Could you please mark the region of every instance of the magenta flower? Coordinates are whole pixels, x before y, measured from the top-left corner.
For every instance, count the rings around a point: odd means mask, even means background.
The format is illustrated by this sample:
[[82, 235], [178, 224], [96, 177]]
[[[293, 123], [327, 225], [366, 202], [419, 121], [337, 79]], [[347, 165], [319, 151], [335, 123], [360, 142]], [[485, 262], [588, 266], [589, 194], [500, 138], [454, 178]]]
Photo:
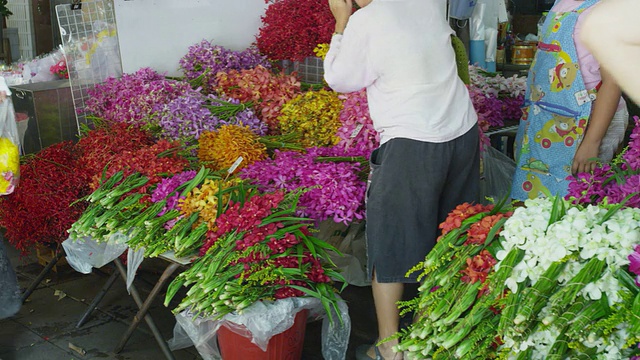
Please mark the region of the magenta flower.
[[631, 254], [628, 257], [630, 263], [629, 267], [629, 271], [637, 275], [636, 282], [637, 285], [640, 286], [640, 245], [639, 245], [635, 247], [635, 251]]

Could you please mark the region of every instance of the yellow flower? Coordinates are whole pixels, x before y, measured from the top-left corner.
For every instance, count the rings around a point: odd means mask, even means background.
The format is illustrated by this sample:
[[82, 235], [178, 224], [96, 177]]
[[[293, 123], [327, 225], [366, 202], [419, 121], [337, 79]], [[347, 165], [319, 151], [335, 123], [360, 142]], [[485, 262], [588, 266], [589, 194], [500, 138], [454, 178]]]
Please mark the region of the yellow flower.
[[299, 95], [285, 104], [278, 119], [280, 131], [284, 134], [289, 133], [295, 133], [302, 137], [301, 143], [307, 147], [336, 145], [340, 139], [336, 134], [341, 125], [339, 118], [339, 114], [343, 106], [342, 100], [339, 99], [338, 94], [332, 91], [321, 90], [319, 91], [312, 91]]
[[[221, 189], [225, 189], [238, 184], [240, 180], [236, 179], [232, 179], [228, 181], [207, 179], [200, 187], [196, 187], [186, 195], [184, 199], [180, 199], [178, 207], [181, 214], [187, 217], [196, 212], [199, 212], [199, 219], [207, 223], [209, 229], [213, 230], [217, 215], [219, 199], [218, 196]], [[229, 195], [225, 193], [222, 197], [222, 202], [225, 203], [229, 200]]]
[[215, 170], [229, 169], [240, 156], [244, 159], [234, 171], [235, 172], [257, 161], [266, 159], [267, 155], [266, 146], [259, 142], [258, 137], [248, 127], [233, 125], [224, 125], [216, 131], [202, 133], [199, 139], [199, 144], [198, 157], [202, 162], [211, 163], [211, 167]]
[[313, 51], [317, 57], [322, 58], [320, 59], [324, 60], [329, 49], [329, 44], [327, 43], [321, 43], [323, 44], [318, 44], [314, 50]]

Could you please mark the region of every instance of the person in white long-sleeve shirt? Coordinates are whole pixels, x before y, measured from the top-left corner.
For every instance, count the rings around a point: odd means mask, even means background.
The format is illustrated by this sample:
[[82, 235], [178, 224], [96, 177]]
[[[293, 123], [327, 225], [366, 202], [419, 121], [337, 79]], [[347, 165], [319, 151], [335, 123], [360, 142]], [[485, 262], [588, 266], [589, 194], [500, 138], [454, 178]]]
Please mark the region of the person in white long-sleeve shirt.
[[[401, 300], [405, 283], [416, 283], [417, 272], [406, 277], [407, 271], [423, 260], [435, 244], [439, 225], [456, 205], [466, 202], [477, 202], [479, 185], [479, 140], [476, 115], [466, 87], [458, 77], [454, 51], [451, 45], [452, 30], [449, 26], [444, 12], [446, 0], [355, 0], [361, 9], [352, 14], [352, 0], [328, 0], [337, 24], [324, 62], [325, 80], [337, 92], [351, 92], [366, 88], [370, 112], [374, 127], [380, 133], [381, 145], [371, 155], [371, 174], [367, 205], [367, 269], [371, 280], [378, 324], [379, 339], [385, 339], [398, 331], [400, 319], [396, 302]], [[402, 359], [402, 354], [392, 351], [397, 340], [359, 347], [356, 359]]]

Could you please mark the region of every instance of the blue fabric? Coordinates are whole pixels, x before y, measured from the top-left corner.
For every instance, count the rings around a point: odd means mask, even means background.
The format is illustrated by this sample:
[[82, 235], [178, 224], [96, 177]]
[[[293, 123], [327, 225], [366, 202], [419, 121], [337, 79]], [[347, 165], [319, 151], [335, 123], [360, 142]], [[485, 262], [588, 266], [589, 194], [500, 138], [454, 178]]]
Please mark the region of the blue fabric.
[[19, 311], [21, 304], [21, 300], [20, 291], [17, 282], [16, 275], [10, 263], [2, 238], [0, 238], [0, 319], [12, 316]]
[[512, 198], [519, 200], [543, 196], [566, 195], [574, 156], [588, 123], [595, 94], [594, 89], [586, 89], [579, 65], [573, 34], [579, 14], [600, 0], [587, 0], [574, 11], [564, 13], [550, 12], [547, 16], [543, 26], [540, 42], [527, 81], [526, 101], [516, 138], [516, 161], [517, 165], [512, 186]]

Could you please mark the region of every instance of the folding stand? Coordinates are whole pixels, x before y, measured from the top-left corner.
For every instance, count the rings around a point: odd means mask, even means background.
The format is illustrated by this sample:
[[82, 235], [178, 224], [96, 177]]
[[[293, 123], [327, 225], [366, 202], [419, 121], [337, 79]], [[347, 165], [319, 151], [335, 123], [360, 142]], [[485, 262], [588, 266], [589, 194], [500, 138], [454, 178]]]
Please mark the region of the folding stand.
[[22, 296], [22, 302], [24, 303], [38, 286], [42, 281], [46, 275], [50, 272], [60, 259], [65, 255], [63, 250], [61, 250], [56, 252], [55, 256], [49, 261], [45, 267], [39, 274], [31, 283], [25, 291]]

